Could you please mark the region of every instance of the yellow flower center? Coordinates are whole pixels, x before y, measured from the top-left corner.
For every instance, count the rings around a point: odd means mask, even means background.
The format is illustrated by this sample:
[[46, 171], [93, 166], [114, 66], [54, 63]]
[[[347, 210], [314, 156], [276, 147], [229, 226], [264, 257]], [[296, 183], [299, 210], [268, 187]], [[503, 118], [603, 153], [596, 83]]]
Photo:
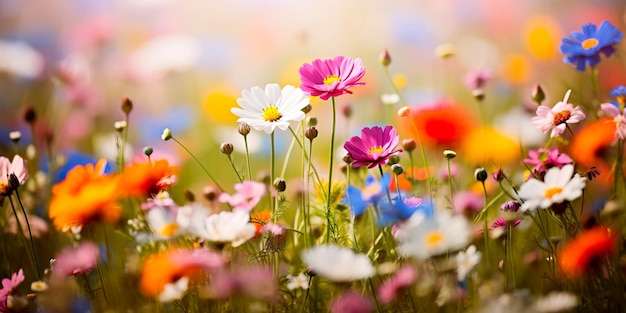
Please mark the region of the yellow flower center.
[[8, 191], [8, 184], [4, 182], [0, 182], [0, 194], [6, 194]]
[[175, 223], [172, 223], [168, 224], [162, 228], [160, 233], [164, 236], [169, 237], [170, 237], [179, 229], [179, 225]]
[[553, 122], [555, 126], [559, 125], [566, 122], [570, 117], [571, 116], [571, 112], [566, 110], [567, 111], [562, 111], [558, 113], [554, 116], [554, 122]]
[[558, 194], [562, 192], [563, 189], [560, 187], [551, 187], [553, 188], [548, 188], [545, 192], [545, 198], [549, 199], [553, 197], [553, 196]]
[[582, 45], [583, 49], [588, 50], [593, 48], [597, 46], [599, 42], [598, 41], [596, 38], [588, 38], [581, 43], [581, 47]]
[[383, 148], [380, 146], [376, 146], [369, 149], [369, 154], [380, 153], [384, 152], [383, 151]]
[[282, 117], [282, 115], [278, 110], [276, 106], [272, 105], [269, 106], [263, 109], [263, 111], [262, 118], [267, 121], [272, 122], [274, 122], [278, 120]]
[[437, 231], [434, 231], [426, 235], [426, 242], [429, 246], [433, 246], [439, 244], [443, 239], [443, 237], [441, 233]]
[[335, 82], [339, 82], [340, 80], [340, 78], [336, 75], [330, 75], [326, 77], [323, 82], [326, 85], [331, 85]]

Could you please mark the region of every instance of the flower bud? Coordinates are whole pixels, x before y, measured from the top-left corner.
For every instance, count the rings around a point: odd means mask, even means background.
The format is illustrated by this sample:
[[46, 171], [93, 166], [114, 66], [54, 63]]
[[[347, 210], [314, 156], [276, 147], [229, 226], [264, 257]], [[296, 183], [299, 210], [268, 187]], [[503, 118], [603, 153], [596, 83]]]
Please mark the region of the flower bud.
[[114, 122], [114, 129], [119, 132], [121, 133], [127, 126], [127, 122], [125, 121], [118, 121]]
[[435, 51], [435, 55], [443, 59], [446, 59], [451, 57], [454, 56], [455, 52], [455, 46], [451, 44], [447, 43], [449, 44], [443, 44], [436, 47]]
[[315, 117], [307, 117], [307, 125], [312, 126], [316, 126], [318, 122], [317, 118]]
[[390, 157], [389, 157], [388, 162], [391, 166], [392, 165], [399, 163], [400, 159], [399, 155], [394, 155]]
[[312, 109], [312, 108], [311, 104], [307, 104], [306, 106], [301, 109], [302, 112], [306, 114], [310, 112]]
[[210, 186], [205, 186], [202, 190], [202, 191], [204, 198], [210, 202], [212, 202], [217, 199], [218, 194], [219, 192], [217, 188], [213, 186], [209, 185]]
[[505, 201], [500, 207], [500, 210], [504, 212], [517, 212], [521, 207], [521, 203], [515, 200]]
[[352, 108], [349, 104], [342, 107], [342, 113], [346, 118], [350, 118], [352, 115]]
[[24, 113], [24, 120], [29, 124], [31, 124], [35, 122], [36, 120], [36, 113], [34, 109], [31, 105], [27, 105], [25, 110]]
[[10, 191], [17, 190], [17, 189], [20, 185], [20, 183], [19, 179], [14, 172], [9, 175], [8, 186]]
[[146, 156], [150, 157], [151, 156], [153, 152], [153, 148], [150, 146], [146, 146], [145, 148], [144, 146], [143, 152]]
[[408, 117], [410, 112], [410, 108], [407, 106], [402, 106], [398, 111], [398, 116], [401, 117]]
[[497, 182], [501, 182], [505, 177], [505, 175], [501, 168], [498, 168], [492, 175], [493, 179], [497, 181]]
[[484, 100], [485, 96], [484, 90], [480, 88], [472, 90], [472, 95], [476, 100], [480, 102]]
[[391, 59], [390, 55], [387, 50], [388, 49], [383, 49], [380, 54], [379, 59], [380, 63], [384, 66], [386, 67], [387, 66], [391, 63]]
[[169, 128], [165, 128], [163, 131], [162, 136], [161, 135], [162, 140], [167, 141], [171, 139], [172, 138], [172, 134]]
[[233, 145], [229, 142], [223, 142], [220, 146], [220, 147], [219, 151], [223, 154], [229, 156], [231, 155], [234, 150], [234, 149]]
[[352, 164], [350, 163], [354, 162], [354, 160], [351, 156], [350, 154], [346, 154], [343, 158], [342, 160], [347, 164]]
[[391, 167], [391, 168], [394, 173], [394, 174], [399, 175], [403, 174], [404, 170], [403, 166], [399, 164], [393, 164]]
[[315, 126], [310, 126], [306, 128], [305, 135], [308, 139], [312, 141], [314, 139], [318, 136], [318, 131]]
[[415, 150], [416, 148], [416, 142], [414, 139], [408, 138], [410, 139], [404, 139], [402, 142], [403, 149], [408, 152], [411, 152]]
[[188, 189], [184, 189], [183, 193], [184, 197], [188, 203], [192, 203], [195, 202], [195, 195]]
[[488, 174], [485, 168], [477, 168], [475, 171], [475, 178], [478, 182], [479, 181], [484, 183], [488, 176]]
[[539, 84], [536, 84], [532, 92], [532, 99], [537, 103], [540, 105], [543, 100], [545, 100], [545, 94], [542, 88]]
[[122, 99], [121, 108], [122, 111], [127, 115], [131, 112], [133, 108], [133, 104], [131, 100], [128, 98], [126, 97]]
[[274, 188], [279, 192], [284, 192], [286, 189], [286, 181], [282, 178], [276, 178], [273, 183]]
[[9, 137], [13, 143], [17, 144], [20, 140], [22, 135], [20, 131], [13, 131], [9, 133]]
[[246, 123], [240, 123], [238, 127], [238, 131], [241, 135], [245, 137], [246, 136], [250, 133], [251, 130], [249, 125]]
[[456, 156], [457, 155], [455, 151], [451, 150], [444, 150], [443, 153], [444, 157], [446, 157], [448, 159], [454, 159]]

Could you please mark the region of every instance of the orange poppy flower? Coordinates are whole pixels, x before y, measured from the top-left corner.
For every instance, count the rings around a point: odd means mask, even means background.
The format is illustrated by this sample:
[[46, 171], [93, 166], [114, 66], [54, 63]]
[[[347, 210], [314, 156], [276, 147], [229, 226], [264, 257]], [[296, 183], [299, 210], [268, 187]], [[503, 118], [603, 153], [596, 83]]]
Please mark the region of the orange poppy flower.
[[203, 270], [210, 270], [223, 267], [225, 261], [222, 256], [215, 252], [205, 249], [183, 249], [173, 248], [168, 251], [155, 254], [150, 256], [144, 263], [142, 270], [140, 281], [140, 289], [143, 294], [148, 297], [159, 297], [163, 292], [165, 288], [168, 284], [172, 284], [184, 277], [188, 278], [192, 282], [199, 282], [202, 278]]
[[600, 261], [605, 257], [613, 253], [615, 249], [616, 238], [616, 234], [612, 232], [608, 229], [603, 227], [598, 227], [589, 230], [581, 234], [569, 243], [558, 252], [558, 263], [563, 274], [569, 277], [578, 277], [584, 274], [595, 261]]
[[121, 207], [116, 203], [118, 195], [118, 177], [110, 175], [103, 175], [106, 164], [106, 160], [102, 159], [95, 164], [81, 165], [76, 166], [69, 172], [64, 180], [52, 188], [52, 197], [49, 209], [49, 215], [58, 229], [65, 229], [72, 226], [85, 225], [95, 221], [101, 220], [109, 223], [113, 223], [117, 222], [121, 214]]
[[256, 230], [256, 236], [260, 235], [262, 230], [264, 226], [270, 219], [272, 215], [271, 211], [269, 210], [261, 210], [263, 211], [255, 212], [251, 213], [251, 215], [250, 222], [255, 226]]
[[[401, 191], [402, 190], [407, 191], [411, 191], [412, 189], [412, 185], [410, 181], [407, 178], [405, 174], [400, 174], [402, 175], [398, 175], [398, 185]], [[391, 175], [391, 180], [389, 186], [389, 190], [392, 192], [398, 192], [396, 185], [396, 175]]]
[[604, 157], [605, 157], [611, 146], [614, 140], [615, 128], [615, 124], [611, 118], [604, 118], [585, 126], [576, 133], [570, 146], [570, 156], [578, 163], [588, 168], [595, 166], [601, 174], [604, 179], [598, 180], [607, 183], [612, 181], [611, 175], [608, 174], [611, 172], [611, 166]]
[[174, 175], [176, 171], [175, 167], [169, 165], [168, 161], [163, 159], [150, 162], [150, 161], [143, 163], [135, 163], [125, 168], [120, 183], [121, 190], [125, 196], [134, 197], [149, 197], [156, 194], [166, 187], [170, 186], [174, 181]]
[[464, 107], [449, 100], [440, 100], [431, 105], [414, 107], [410, 108], [409, 114], [408, 118], [399, 118], [400, 128], [414, 138], [418, 135], [424, 145], [444, 145], [448, 147], [452, 147], [458, 144], [475, 125], [475, 119], [470, 111]]

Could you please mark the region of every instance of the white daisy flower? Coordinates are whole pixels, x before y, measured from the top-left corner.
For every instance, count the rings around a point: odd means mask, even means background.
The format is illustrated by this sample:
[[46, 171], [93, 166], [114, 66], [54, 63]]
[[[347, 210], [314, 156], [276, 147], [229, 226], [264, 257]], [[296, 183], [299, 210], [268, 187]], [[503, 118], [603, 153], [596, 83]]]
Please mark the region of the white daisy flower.
[[551, 312], [560, 312], [569, 311], [577, 307], [579, 303], [579, 301], [576, 295], [566, 292], [552, 292], [544, 297], [537, 299], [532, 307], [534, 312], [542, 312], [546, 313]]
[[210, 215], [203, 220], [203, 224], [201, 229], [198, 229], [198, 235], [203, 238], [210, 241], [226, 243], [230, 242], [233, 247], [237, 247], [244, 243], [255, 235], [256, 229], [253, 224], [249, 223], [250, 218], [248, 214], [240, 211], [236, 212], [223, 211], [217, 214]]
[[399, 95], [395, 93], [390, 93], [392, 94], [382, 94], [381, 97], [381, 102], [386, 105], [393, 105], [399, 102], [400, 100]]
[[305, 290], [309, 288], [309, 281], [308, 276], [304, 273], [300, 273], [300, 274], [296, 276], [288, 275], [286, 276], [287, 280], [288, 278], [287, 289], [292, 290], [300, 288]]
[[552, 108], [545, 106], [539, 106], [536, 111], [537, 116], [536, 116], [531, 119], [533, 124], [540, 129], [543, 133], [547, 133], [550, 130], [552, 130], [550, 137], [558, 136], [564, 132], [568, 124], [577, 123], [585, 119], [586, 116], [579, 106], [574, 107], [574, 105], [567, 102], [572, 90], [568, 90], [565, 95], [563, 101], [559, 102]]
[[465, 217], [458, 215], [452, 215], [450, 212], [444, 211], [438, 213], [435, 218], [425, 218], [423, 214], [419, 213], [414, 214], [408, 221], [400, 225], [397, 232], [396, 237], [399, 243], [398, 250], [402, 255], [414, 257], [418, 259], [425, 259], [452, 251], [456, 251], [464, 248], [469, 242], [471, 238], [471, 226]]
[[372, 265], [370, 259], [364, 254], [356, 254], [352, 249], [331, 244], [326, 245], [319, 245], [303, 251], [301, 255], [303, 262], [316, 274], [334, 282], [349, 282], [363, 279], [371, 277], [376, 273], [375, 269]]
[[534, 210], [538, 208], [546, 209], [556, 204], [577, 199], [582, 195], [582, 191], [586, 185], [586, 178], [582, 177], [578, 174], [572, 175], [574, 171], [574, 165], [568, 164], [561, 168], [555, 167], [549, 169], [544, 178], [543, 182], [533, 178], [530, 179], [521, 186], [519, 192], [519, 196], [526, 201], [521, 206], [521, 211]]
[[176, 216], [173, 215], [171, 211], [165, 208], [161, 207], [156, 207], [149, 210], [146, 214], [146, 221], [150, 226], [158, 238], [170, 238], [174, 237], [179, 234], [181, 229], [180, 225], [176, 221]]
[[245, 122], [256, 130], [270, 134], [277, 128], [281, 130], [285, 130], [290, 126], [290, 122], [300, 121], [306, 117], [302, 109], [308, 105], [310, 101], [309, 97], [306, 97], [302, 90], [290, 85], [285, 86], [281, 90], [278, 84], [267, 84], [264, 90], [256, 86], [249, 90], [242, 90], [242, 98], [237, 99], [237, 102], [241, 108], [232, 108], [231, 112], [239, 117], [238, 122]]
[[457, 277], [458, 281], [463, 281], [469, 272], [480, 262], [481, 258], [481, 254], [473, 244], [465, 251], [461, 251], [456, 255], [457, 271]]
[[158, 299], [160, 302], [168, 302], [176, 300], [182, 299], [186, 292], [188, 288], [189, 282], [189, 278], [185, 276], [182, 277], [175, 282], [171, 283], [165, 285], [163, 291], [159, 294]]

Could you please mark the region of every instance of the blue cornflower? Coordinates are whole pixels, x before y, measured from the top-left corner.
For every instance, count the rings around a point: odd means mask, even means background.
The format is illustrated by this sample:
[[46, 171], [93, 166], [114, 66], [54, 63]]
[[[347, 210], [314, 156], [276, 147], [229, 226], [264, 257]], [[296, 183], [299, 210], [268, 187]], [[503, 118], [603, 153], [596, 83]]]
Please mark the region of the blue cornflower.
[[395, 224], [408, 219], [417, 211], [421, 211], [426, 217], [432, 217], [432, 205], [428, 202], [424, 203], [421, 198], [400, 196], [396, 195], [392, 200], [392, 204], [390, 205], [388, 199], [384, 198], [380, 201], [379, 208], [378, 224], [383, 227], [388, 225]]
[[595, 24], [590, 23], [582, 26], [582, 32], [572, 32], [570, 35], [571, 38], [562, 38], [562, 43], [559, 48], [562, 53], [566, 54], [563, 62], [575, 65], [578, 71], [584, 71], [588, 65], [593, 68], [600, 60], [600, 54], [604, 54], [606, 58], [610, 56], [616, 51], [614, 45], [620, 42], [623, 36], [621, 31], [607, 21], [603, 21], [598, 29]]
[[379, 181], [373, 176], [370, 175], [366, 177], [365, 183], [365, 187], [361, 188], [351, 185], [348, 186], [346, 195], [343, 202], [349, 205], [353, 214], [356, 216], [362, 215], [369, 204], [377, 203], [386, 193], [392, 176], [388, 173], [385, 173]]

